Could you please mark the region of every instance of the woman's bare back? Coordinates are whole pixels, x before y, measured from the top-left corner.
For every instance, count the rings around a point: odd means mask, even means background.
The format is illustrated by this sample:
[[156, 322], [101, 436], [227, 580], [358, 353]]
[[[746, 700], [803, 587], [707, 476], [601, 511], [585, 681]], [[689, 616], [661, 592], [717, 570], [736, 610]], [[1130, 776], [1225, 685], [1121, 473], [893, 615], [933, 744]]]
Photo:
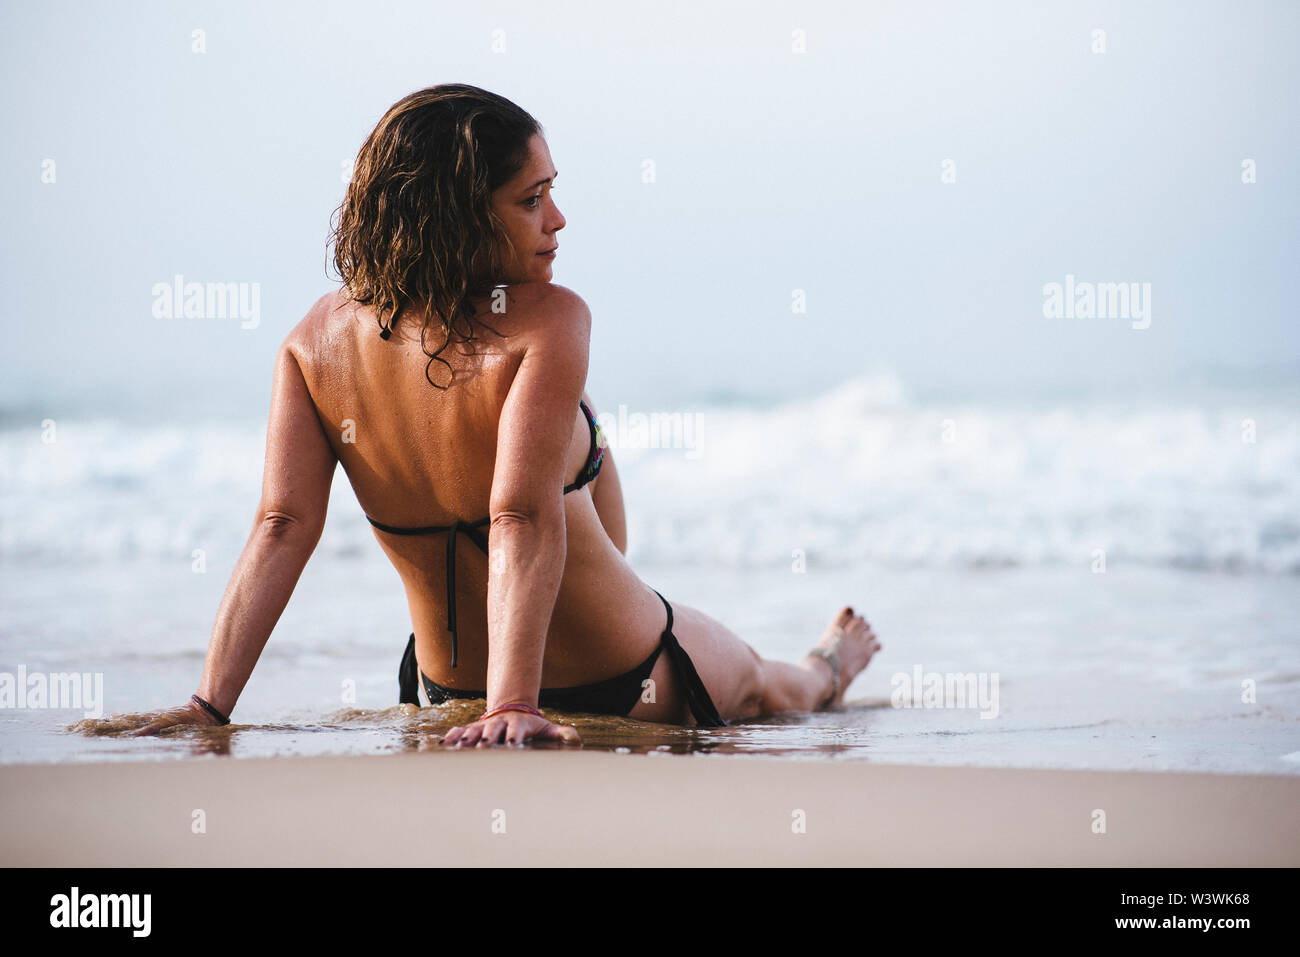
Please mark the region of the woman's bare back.
[[[502, 314], [480, 307], [483, 324], [476, 323], [479, 341], [455, 344], [442, 352], [455, 374], [435, 360], [428, 375], [448, 389], [437, 389], [424, 378], [428, 355], [421, 350], [419, 321], [404, 316], [385, 341], [373, 311], [334, 293], [323, 298], [290, 340], [321, 423], [365, 513], [381, 523], [397, 526], [447, 525], [456, 520], [474, 521], [487, 517], [502, 408], [532, 330], [547, 320], [547, 289], [523, 283], [506, 289], [509, 304]], [[664, 626], [664, 608], [652, 589], [642, 583], [605, 531], [591, 496], [595, 482], [564, 496], [567, 556], [543, 657], [543, 687], [565, 687], [603, 680], [631, 669], [655, 649]], [[458, 665], [453, 670], [447, 619], [446, 568], [447, 535], [402, 536], [376, 530], [375, 534], [402, 579], [408, 599], [420, 668], [437, 683], [457, 688], [485, 688], [487, 661], [487, 557], [475, 547], [456, 550]], [[584, 414], [575, 407], [573, 435], [564, 475], [577, 477], [587, 461], [591, 438]], [[433, 328], [427, 345], [432, 350], [442, 343], [441, 329]]]

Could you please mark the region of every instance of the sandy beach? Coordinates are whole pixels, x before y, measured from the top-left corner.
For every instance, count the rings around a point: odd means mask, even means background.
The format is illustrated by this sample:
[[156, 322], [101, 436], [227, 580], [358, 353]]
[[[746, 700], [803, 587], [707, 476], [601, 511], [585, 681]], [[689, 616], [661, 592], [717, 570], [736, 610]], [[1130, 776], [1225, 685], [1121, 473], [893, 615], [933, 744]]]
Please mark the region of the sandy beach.
[[[1300, 780], [1293, 776], [932, 767], [667, 755], [627, 755], [550, 749], [378, 756], [7, 766], [0, 781], [0, 860], [11, 866], [501, 866], [505, 865], [722, 866], [1296, 866], [1300, 861]], [[1094, 833], [1099, 812], [1104, 812], [1105, 833]]]

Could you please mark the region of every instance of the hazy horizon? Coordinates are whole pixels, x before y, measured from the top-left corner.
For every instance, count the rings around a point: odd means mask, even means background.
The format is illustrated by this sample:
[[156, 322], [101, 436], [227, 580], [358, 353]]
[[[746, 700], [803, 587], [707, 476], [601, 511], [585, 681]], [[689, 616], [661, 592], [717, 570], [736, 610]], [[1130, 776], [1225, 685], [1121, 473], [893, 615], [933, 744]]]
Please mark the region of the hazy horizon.
[[[407, 92], [440, 82], [471, 82], [512, 98], [543, 123], [558, 170], [555, 199], [567, 218], [553, 277], [588, 300], [594, 319], [589, 387], [600, 403], [675, 405], [724, 396], [746, 401], [815, 395], [866, 375], [895, 375], [911, 396], [1021, 397], [1198, 388], [1198, 381], [1281, 387], [1300, 378], [1292, 291], [1300, 225], [1300, 67], [1294, 48], [1300, 9], [1292, 5], [1086, 3], [1045, 10], [1033, 4], [661, 5], [632, 19], [594, 3], [556, 7], [395, 4], [365, 13], [330, 4], [134, 5], [125, 18], [83, 2], [6, 10], [4, 109], [5, 287], [11, 291], [0, 399], [6, 417], [82, 413], [99, 404], [111, 414], [264, 416], [276, 346], [332, 282], [325, 269], [328, 218], [342, 197], [344, 168], [381, 112]], [[259, 320], [154, 318], [152, 289], [178, 275], [192, 282], [257, 284]], [[1045, 284], [1070, 282], [1148, 286], [1148, 319], [1045, 317]], [[807, 312], [791, 312], [801, 289]]]

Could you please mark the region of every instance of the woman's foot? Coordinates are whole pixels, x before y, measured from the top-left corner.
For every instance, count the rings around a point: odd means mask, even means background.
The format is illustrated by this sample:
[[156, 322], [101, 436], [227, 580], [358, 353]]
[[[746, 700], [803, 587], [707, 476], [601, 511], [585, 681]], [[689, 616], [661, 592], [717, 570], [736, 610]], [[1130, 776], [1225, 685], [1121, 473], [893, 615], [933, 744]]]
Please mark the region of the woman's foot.
[[844, 693], [854, 679], [867, 665], [873, 656], [882, 646], [863, 617], [854, 614], [851, 607], [847, 606], [832, 619], [815, 649], [804, 658], [803, 666], [825, 674], [828, 680], [827, 692], [816, 709], [820, 710], [841, 705]]

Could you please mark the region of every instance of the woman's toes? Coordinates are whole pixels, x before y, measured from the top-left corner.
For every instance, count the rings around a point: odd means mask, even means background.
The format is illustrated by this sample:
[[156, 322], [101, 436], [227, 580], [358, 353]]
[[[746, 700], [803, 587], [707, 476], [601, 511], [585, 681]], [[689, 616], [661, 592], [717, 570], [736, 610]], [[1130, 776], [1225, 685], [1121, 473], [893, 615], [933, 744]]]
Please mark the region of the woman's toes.
[[852, 627], [853, 617], [847, 607], [833, 617], [822, 637], [822, 643], [826, 643], [847, 632]]

